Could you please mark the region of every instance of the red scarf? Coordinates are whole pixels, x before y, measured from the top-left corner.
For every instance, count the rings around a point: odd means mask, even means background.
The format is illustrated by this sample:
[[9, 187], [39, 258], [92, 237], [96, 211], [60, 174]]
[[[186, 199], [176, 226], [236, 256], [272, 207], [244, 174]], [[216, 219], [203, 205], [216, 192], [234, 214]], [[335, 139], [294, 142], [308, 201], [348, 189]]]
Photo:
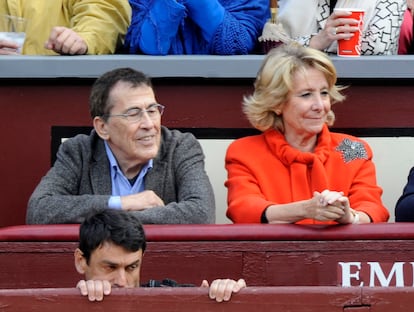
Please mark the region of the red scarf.
[[[328, 181], [324, 165], [329, 155], [331, 139], [326, 124], [318, 137], [317, 145], [314, 152], [302, 152], [289, 145], [282, 133], [274, 130], [270, 130], [265, 134], [267, 143], [272, 151], [290, 171], [292, 196], [292, 201], [304, 200], [312, 197], [314, 191], [322, 192], [324, 190], [329, 188]], [[303, 187], [298, 188], [299, 184]]]

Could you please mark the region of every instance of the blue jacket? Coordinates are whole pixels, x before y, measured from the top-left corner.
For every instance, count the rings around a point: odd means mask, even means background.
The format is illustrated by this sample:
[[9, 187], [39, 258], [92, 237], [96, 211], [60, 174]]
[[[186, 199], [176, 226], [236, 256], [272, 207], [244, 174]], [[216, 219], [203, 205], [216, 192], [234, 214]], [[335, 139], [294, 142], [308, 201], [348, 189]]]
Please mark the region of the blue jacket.
[[132, 20], [125, 39], [125, 49], [128, 53], [135, 54], [140, 53], [154, 55], [181, 54], [211, 54], [224, 55], [247, 54], [252, 52], [256, 46], [257, 40], [269, 15], [269, 0], [129, 0], [132, 8]]

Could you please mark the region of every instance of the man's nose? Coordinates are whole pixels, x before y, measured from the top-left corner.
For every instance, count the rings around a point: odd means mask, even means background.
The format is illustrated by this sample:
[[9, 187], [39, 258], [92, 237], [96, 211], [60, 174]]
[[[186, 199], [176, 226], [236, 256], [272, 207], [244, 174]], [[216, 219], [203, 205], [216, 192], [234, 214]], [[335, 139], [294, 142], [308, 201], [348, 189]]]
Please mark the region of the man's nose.
[[118, 272], [117, 270], [117, 275], [115, 279], [114, 280], [114, 286], [121, 287], [126, 287], [127, 285], [126, 273], [125, 270], [119, 270]]
[[145, 125], [146, 126], [150, 126], [154, 125], [154, 121], [150, 116], [146, 110], [143, 110], [141, 114], [142, 114], [141, 119], [141, 124]]

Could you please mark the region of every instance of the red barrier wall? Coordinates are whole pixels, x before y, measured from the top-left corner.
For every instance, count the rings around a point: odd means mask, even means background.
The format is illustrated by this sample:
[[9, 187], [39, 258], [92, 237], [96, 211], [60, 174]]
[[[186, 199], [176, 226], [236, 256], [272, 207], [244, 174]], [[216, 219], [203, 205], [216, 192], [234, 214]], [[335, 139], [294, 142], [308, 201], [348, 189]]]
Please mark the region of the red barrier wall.
[[[172, 278], [182, 283], [191, 283], [198, 285], [203, 279], [212, 280], [216, 278], [244, 278], [250, 286], [335, 286], [350, 285], [394, 287], [399, 286], [413, 286], [414, 238], [414, 227], [409, 223], [392, 224], [391, 223], [336, 226], [271, 225], [235, 224], [213, 225], [145, 225], [148, 241], [148, 246], [144, 259], [142, 271], [142, 282], [152, 279]], [[67, 287], [73, 287], [81, 277], [74, 269], [73, 252], [77, 246], [77, 237], [78, 225], [54, 225], [50, 226], [18, 226], [0, 229], [0, 288]]]

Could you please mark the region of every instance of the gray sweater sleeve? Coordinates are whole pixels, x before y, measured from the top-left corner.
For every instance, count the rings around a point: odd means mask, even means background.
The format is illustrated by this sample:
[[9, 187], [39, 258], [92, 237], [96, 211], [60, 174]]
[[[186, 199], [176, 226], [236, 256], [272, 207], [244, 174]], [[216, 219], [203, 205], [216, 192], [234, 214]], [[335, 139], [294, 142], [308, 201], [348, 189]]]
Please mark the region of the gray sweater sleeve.
[[164, 128], [163, 137], [163, 143], [159, 155], [154, 161], [154, 167], [147, 176], [145, 182], [145, 187], [152, 190], [163, 199], [166, 205], [162, 207], [158, 207], [135, 212], [143, 223], [170, 224], [202, 224], [215, 222], [215, 200], [213, 190], [208, 176], [205, 170], [205, 157], [200, 144], [192, 134], [188, 133], [184, 133], [174, 130], [172, 131]]
[[[93, 140], [93, 136], [80, 135], [66, 141], [60, 146], [55, 164], [53, 166], [41, 180], [29, 199], [26, 217], [26, 224], [47, 224], [70, 223], [79, 223], [83, 221], [84, 217], [88, 214], [108, 207], [107, 203], [110, 195], [107, 191], [110, 185], [109, 168], [106, 181], [91, 181], [90, 169], [97, 166], [91, 158], [90, 142]], [[105, 170], [104, 165], [102, 169]]]

